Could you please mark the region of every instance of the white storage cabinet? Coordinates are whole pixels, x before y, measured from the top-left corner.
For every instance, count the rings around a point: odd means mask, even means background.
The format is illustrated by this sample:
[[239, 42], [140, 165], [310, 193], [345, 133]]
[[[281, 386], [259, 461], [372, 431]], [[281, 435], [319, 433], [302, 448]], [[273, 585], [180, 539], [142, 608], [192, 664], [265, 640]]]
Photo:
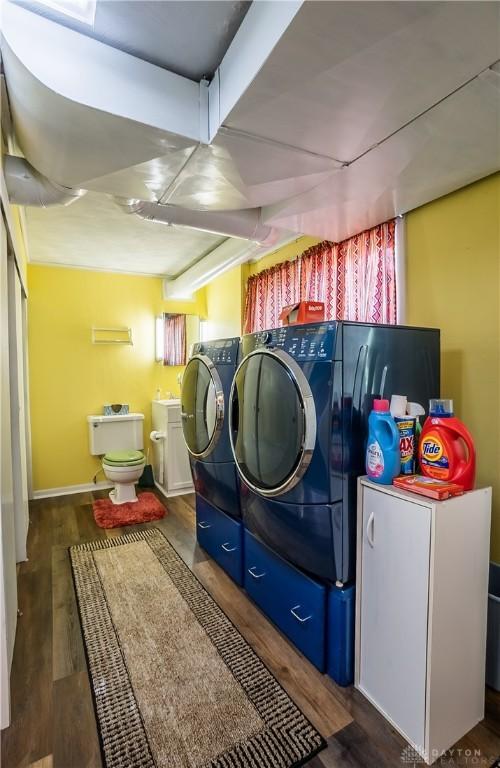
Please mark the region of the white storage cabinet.
[[431, 763], [484, 717], [486, 629], [491, 506], [491, 489], [481, 489], [441, 502], [399, 490], [392, 486], [381, 486], [360, 478], [358, 491], [357, 572], [355, 685], [381, 712], [427, 762]]
[[156, 485], [168, 496], [179, 495], [194, 491], [188, 454], [182, 430], [180, 400], [176, 399], [170, 400], [154, 400], [152, 404], [152, 423], [153, 431], [157, 433], [157, 439], [151, 442], [153, 450], [153, 468]]

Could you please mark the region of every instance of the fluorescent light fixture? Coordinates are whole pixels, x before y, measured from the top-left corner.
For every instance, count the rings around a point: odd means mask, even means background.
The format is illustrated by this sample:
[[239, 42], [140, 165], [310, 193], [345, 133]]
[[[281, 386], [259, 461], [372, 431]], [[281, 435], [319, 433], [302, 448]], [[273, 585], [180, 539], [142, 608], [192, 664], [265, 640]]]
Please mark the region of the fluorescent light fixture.
[[37, 3], [42, 6], [92, 26], [94, 25], [96, 9], [96, 0], [37, 0]]
[[164, 330], [165, 326], [163, 314], [156, 317], [155, 322], [155, 360], [158, 362], [162, 362], [164, 358]]

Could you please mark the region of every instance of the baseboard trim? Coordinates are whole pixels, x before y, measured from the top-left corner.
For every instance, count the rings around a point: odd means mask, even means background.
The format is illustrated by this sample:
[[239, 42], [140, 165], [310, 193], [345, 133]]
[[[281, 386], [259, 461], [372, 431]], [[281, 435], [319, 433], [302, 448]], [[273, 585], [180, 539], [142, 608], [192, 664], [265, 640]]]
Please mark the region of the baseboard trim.
[[194, 486], [186, 487], [188, 488], [177, 489], [171, 492], [167, 492], [164, 487], [160, 485], [156, 480], [155, 482], [155, 486], [162, 494], [166, 498], [172, 498], [172, 497], [194, 493]]
[[111, 489], [114, 485], [105, 481], [102, 481], [97, 483], [88, 483], [69, 486], [35, 490], [32, 497], [34, 500], [66, 495], [97, 490]]

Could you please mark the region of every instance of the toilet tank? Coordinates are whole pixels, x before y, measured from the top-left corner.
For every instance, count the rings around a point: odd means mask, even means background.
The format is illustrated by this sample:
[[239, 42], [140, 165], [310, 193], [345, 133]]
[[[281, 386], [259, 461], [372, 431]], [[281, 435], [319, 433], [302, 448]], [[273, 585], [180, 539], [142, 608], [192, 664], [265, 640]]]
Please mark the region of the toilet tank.
[[102, 455], [110, 451], [123, 450], [142, 450], [144, 446], [143, 429], [144, 415], [137, 413], [128, 413], [130, 414], [106, 416], [102, 415], [91, 415], [87, 417], [89, 436], [89, 447], [91, 455]]

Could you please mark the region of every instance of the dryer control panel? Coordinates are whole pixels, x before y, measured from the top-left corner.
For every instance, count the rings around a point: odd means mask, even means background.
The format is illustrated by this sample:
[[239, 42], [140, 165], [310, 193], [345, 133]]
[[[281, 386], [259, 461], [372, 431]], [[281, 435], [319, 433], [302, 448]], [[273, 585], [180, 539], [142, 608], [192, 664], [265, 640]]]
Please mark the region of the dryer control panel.
[[281, 349], [299, 361], [331, 361], [335, 359], [335, 351], [339, 324], [334, 322], [323, 322], [288, 326], [267, 331], [258, 332], [244, 336], [242, 340], [242, 354], [246, 355], [259, 348], [276, 348]]
[[235, 366], [238, 364], [238, 356], [240, 339], [236, 338], [223, 339], [219, 340], [203, 342], [198, 342], [193, 345], [192, 356], [197, 355], [203, 355], [207, 357], [216, 365], [228, 364]]

